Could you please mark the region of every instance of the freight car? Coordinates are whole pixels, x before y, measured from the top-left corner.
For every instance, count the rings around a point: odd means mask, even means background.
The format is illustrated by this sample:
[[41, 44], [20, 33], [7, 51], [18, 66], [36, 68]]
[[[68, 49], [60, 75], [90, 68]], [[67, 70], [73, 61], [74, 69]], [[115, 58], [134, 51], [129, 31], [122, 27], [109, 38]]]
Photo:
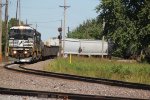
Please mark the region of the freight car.
[[[64, 53], [67, 54], [78, 55], [93, 56], [102, 56], [102, 55], [106, 57], [110, 57], [113, 50], [113, 44], [110, 40], [109, 42], [107, 41], [87, 39], [79, 39], [67, 38], [64, 40], [62, 40], [62, 44], [65, 40], [64, 51]], [[59, 44], [59, 40], [55, 38], [56, 39], [49, 39], [50, 46], [51, 45], [53, 45], [58, 46]]]
[[15, 27], [11, 27], [10, 29], [8, 41], [9, 41], [8, 50], [9, 57], [13, 58], [18, 61], [23, 62], [28, 62], [37, 61], [44, 58], [52, 56], [57, 56], [59, 50], [59, 46], [48, 46], [44, 45], [44, 44], [41, 39], [41, 35], [38, 31], [33, 28], [29, 26], [13, 26]]
[[99, 56], [103, 55], [107, 56], [108, 54], [108, 42], [100, 40], [93, 40], [77, 39], [65, 39], [65, 47], [64, 49], [66, 54], [78, 54], [82, 55], [95, 56]]

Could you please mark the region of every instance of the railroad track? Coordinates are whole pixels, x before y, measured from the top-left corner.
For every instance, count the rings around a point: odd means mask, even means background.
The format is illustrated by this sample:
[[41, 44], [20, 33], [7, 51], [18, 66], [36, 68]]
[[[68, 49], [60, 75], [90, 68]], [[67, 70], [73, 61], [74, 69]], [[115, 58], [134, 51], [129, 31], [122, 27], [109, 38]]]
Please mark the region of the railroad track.
[[[55, 77], [60, 78], [73, 80], [78, 81], [90, 82], [91, 83], [106, 84], [116, 86], [132, 88], [148, 90], [150, 89], [150, 87], [149, 85], [133, 83], [124, 82], [112, 80], [103, 79], [95, 78], [85, 77], [73, 75], [64, 74], [49, 72], [42, 71], [28, 68], [27, 69], [24, 65], [20, 64], [8, 64], [4, 66], [7, 69], [23, 73], [32, 74], [49, 77]], [[97, 100], [101, 99], [108, 100], [126, 100], [140, 100], [142, 99], [134, 98], [117, 97], [107, 96], [90, 95], [74, 94], [69, 93], [51, 92], [38, 91], [28, 90], [11, 89], [5, 88], [0, 88], [0, 94], [17, 95], [30, 96], [43, 97], [43, 96], [47, 98], [55, 98], [66, 99], [64, 98], [70, 99], [87, 100]]]
[[126, 82], [115, 80], [104, 79], [100, 78], [96, 78], [86, 77], [74, 75], [64, 74], [59, 73], [49, 72], [38, 70], [27, 68], [22, 65], [22, 64], [16, 67], [9, 67], [13, 64], [8, 64], [4, 66], [6, 68], [10, 70], [19, 71], [17, 72], [22, 72], [26, 73], [39, 75], [51, 77], [61, 78], [66, 79], [75, 80], [87, 82], [94, 83], [103, 84], [107, 85], [116, 86], [130, 88], [137, 89], [150, 90], [150, 85], [136, 83]]
[[9, 95], [25, 96], [30, 96], [42, 98], [54, 98], [66, 100], [72, 99], [77, 100], [145, 100], [145, 99], [129, 98], [118, 97], [106, 96], [89, 95], [76, 94], [70, 93], [68, 93], [54, 92], [38, 91], [28, 90], [18, 89], [2, 88], [0, 86], [0, 94]]

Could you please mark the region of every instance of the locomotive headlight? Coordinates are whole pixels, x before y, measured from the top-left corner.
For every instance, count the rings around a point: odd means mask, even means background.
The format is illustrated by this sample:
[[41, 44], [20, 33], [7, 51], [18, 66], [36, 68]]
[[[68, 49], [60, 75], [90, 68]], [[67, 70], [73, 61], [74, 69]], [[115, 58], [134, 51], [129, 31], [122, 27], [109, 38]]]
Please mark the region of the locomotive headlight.
[[29, 52], [25, 51], [24, 50], [24, 54], [27, 54]]
[[13, 54], [16, 54], [17, 52], [18, 51], [13, 51]]

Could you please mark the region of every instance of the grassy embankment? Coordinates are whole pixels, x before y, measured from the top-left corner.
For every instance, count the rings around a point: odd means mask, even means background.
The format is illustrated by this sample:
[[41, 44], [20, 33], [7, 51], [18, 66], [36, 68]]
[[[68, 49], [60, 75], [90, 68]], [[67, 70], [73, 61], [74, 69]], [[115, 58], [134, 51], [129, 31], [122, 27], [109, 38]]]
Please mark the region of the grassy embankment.
[[45, 70], [48, 71], [56, 72], [61, 73], [75, 74], [76, 75], [87, 76], [101, 78], [106, 78], [111, 79], [124, 81], [133, 82], [141, 83], [150, 84], [150, 64], [142, 64], [135, 62], [129, 63], [131, 62], [120, 62], [113, 60], [112, 61], [108, 60], [103, 60], [99, 58], [91, 58], [77, 57], [73, 57], [72, 60], [72, 64], [69, 63], [69, 58], [64, 59], [60, 58], [56, 58], [58, 59], [52, 61], [49, 65], [45, 67]]

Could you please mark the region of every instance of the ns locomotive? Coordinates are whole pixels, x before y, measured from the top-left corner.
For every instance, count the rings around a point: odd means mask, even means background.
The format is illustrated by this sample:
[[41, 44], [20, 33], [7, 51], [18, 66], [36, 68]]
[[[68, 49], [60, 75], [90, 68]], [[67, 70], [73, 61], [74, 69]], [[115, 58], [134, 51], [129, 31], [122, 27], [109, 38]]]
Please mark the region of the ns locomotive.
[[57, 56], [59, 50], [59, 46], [48, 46], [44, 45], [44, 44], [41, 39], [41, 34], [33, 28], [29, 26], [13, 26], [15, 27], [11, 27], [10, 29], [8, 41], [9, 41], [8, 50], [9, 57], [13, 58], [17, 61], [24, 62], [28, 62], [37, 61], [44, 58], [51, 56]]

